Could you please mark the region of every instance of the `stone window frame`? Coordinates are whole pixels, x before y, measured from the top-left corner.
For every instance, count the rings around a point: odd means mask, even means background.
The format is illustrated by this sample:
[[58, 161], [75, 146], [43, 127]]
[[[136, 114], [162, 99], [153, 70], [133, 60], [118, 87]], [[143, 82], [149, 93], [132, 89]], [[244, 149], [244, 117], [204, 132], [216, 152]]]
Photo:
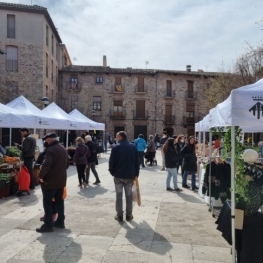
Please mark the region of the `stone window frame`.
[[18, 47], [13, 45], [7, 45], [6, 48], [6, 70], [9, 71], [18, 72]]
[[95, 79], [95, 83], [98, 84], [103, 84], [104, 80], [102, 75], [96, 75]]
[[16, 38], [15, 35], [15, 15], [7, 14], [7, 38], [15, 39]]
[[93, 96], [93, 110], [100, 111], [102, 110], [102, 100], [101, 96]]

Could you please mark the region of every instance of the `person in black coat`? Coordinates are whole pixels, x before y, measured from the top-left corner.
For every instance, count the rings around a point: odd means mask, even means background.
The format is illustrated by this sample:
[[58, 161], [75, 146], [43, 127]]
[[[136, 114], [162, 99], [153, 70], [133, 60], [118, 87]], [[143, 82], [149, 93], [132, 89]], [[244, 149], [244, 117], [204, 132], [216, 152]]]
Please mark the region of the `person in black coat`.
[[177, 174], [180, 166], [181, 166], [181, 174], [183, 179], [183, 177], [184, 171], [182, 165], [183, 158], [180, 152], [182, 152], [180, 151], [184, 148], [185, 144], [185, 136], [182, 134], [180, 134], [176, 137], [175, 142], [175, 146], [178, 152], [179, 153], [180, 153], [180, 157], [181, 157], [177, 167]]
[[[174, 144], [174, 139], [172, 138], [168, 138], [170, 139], [167, 139], [162, 149], [163, 152], [165, 157], [165, 166], [167, 171], [166, 188], [167, 191], [180, 191], [182, 190], [178, 188], [177, 181], [177, 169], [178, 163], [180, 160], [180, 154], [177, 150]], [[173, 178], [174, 189], [173, 190], [170, 186], [170, 183], [172, 176]]]
[[88, 158], [88, 162], [86, 172], [86, 185], [90, 185], [89, 184], [90, 168], [96, 179], [96, 181], [92, 184], [97, 185], [101, 183], [101, 182], [99, 178], [98, 174], [95, 167], [96, 163], [98, 163], [97, 156], [97, 145], [92, 141], [92, 137], [89, 135], [88, 134], [85, 138], [85, 145], [88, 146], [90, 152], [90, 156]]
[[192, 176], [192, 190], [196, 190], [198, 189], [196, 185], [196, 179], [197, 163], [197, 159], [195, 151], [196, 143], [195, 145], [195, 140], [194, 136], [190, 136], [188, 139], [188, 144], [184, 146], [185, 147], [181, 150], [181, 154], [183, 157], [183, 163], [182, 167], [184, 170], [184, 174], [183, 178], [182, 187], [186, 188], [190, 188], [187, 184], [188, 171], [189, 172], [191, 172]]

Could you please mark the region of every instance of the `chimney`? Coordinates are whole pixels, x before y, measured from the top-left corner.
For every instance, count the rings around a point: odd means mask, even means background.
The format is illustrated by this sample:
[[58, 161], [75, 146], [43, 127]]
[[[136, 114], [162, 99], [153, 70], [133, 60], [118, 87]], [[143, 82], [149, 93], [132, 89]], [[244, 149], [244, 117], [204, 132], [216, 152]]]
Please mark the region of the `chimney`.
[[191, 72], [191, 65], [186, 65], [186, 71]]
[[103, 67], [107, 67], [107, 59], [105, 54], [103, 57]]

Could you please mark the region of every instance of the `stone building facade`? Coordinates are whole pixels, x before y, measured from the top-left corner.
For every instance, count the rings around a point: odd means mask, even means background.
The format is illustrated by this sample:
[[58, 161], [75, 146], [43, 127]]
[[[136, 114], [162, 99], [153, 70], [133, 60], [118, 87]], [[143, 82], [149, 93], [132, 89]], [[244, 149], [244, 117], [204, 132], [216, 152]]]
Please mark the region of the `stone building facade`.
[[[71, 61], [65, 45], [64, 45], [50, 16], [46, 8], [35, 5], [26, 5], [6, 3], [0, 2], [0, 48], [5, 54], [0, 54], [0, 103], [6, 104], [21, 95], [23, 95], [39, 108], [43, 108], [44, 106], [41, 100], [44, 97], [48, 97], [51, 101], [58, 102], [59, 84], [59, 69], [64, 66], [71, 65]], [[0, 129], [0, 136], [4, 145], [7, 145], [9, 134], [9, 128]], [[12, 129], [12, 139], [20, 141], [20, 135], [16, 129]]]
[[4, 3], [0, 3], [0, 48], [7, 53], [0, 56], [0, 102], [5, 104], [22, 94], [38, 107], [42, 109], [43, 105], [40, 100], [43, 96], [47, 96], [51, 101], [58, 102], [58, 70], [63, 66], [70, 65], [71, 61], [66, 48], [63, 44], [52, 20], [46, 8], [34, 5], [25, 5]]
[[69, 66], [65, 67], [60, 70], [61, 78], [61, 94], [59, 103], [64, 110], [68, 112], [76, 108], [88, 117], [96, 121], [105, 123], [107, 132], [111, 135], [115, 135], [117, 131], [122, 130], [126, 131], [130, 140], [137, 138], [138, 134], [142, 133], [146, 136], [157, 133], [161, 134], [164, 129], [171, 135], [176, 135], [182, 133], [188, 135], [194, 134], [194, 123], [200, 120], [208, 113], [209, 109], [204, 100], [203, 95], [204, 89], [209, 87], [211, 79], [217, 74], [200, 71], [196, 72], [191, 71], [191, 66], [188, 65], [186, 71], [141, 69], [123, 68], [112, 68], [106, 65], [106, 57], [104, 57], [103, 66]]

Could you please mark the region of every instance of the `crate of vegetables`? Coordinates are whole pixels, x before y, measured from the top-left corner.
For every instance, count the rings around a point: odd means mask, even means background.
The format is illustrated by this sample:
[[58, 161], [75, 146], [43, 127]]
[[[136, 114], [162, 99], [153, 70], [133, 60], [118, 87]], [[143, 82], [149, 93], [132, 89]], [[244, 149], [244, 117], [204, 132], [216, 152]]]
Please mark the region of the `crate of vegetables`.
[[5, 173], [0, 173], [0, 198], [9, 196], [9, 189], [10, 179], [10, 175]]

